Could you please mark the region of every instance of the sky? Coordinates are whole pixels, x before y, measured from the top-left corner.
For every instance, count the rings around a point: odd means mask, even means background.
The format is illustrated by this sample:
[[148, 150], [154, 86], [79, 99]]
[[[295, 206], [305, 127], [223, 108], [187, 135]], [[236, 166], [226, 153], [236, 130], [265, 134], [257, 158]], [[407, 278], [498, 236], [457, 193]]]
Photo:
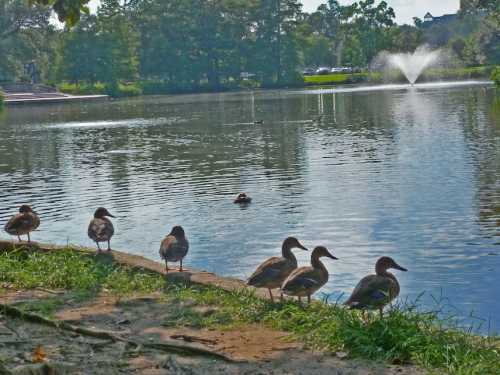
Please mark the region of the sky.
[[[454, 13], [458, 10], [460, 0], [385, 0], [389, 5], [394, 8], [396, 15], [396, 22], [399, 24], [407, 23], [412, 24], [413, 17], [423, 18], [426, 13], [429, 12], [436, 17], [445, 14]], [[317, 9], [318, 5], [326, 2], [326, 0], [302, 0], [304, 11], [311, 12]], [[99, 0], [91, 0], [91, 8], [94, 9], [98, 6]], [[349, 4], [355, 2], [354, 0], [340, 0], [340, 4]]]

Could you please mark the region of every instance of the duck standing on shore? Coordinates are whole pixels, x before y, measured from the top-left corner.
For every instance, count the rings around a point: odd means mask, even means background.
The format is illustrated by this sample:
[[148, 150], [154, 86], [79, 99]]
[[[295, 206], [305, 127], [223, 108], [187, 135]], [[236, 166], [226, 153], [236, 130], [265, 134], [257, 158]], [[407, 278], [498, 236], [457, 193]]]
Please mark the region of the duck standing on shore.
[[291, 296], [297, 296], [301, 303], [301, 297], [307, 296], [308, 303], [311, 303], [311, 296], [324, 285], [326, 284], [329, 278], [328, 270], [320, 260], [321, 257], [328, 257], [335, 260], [338, 259], [329, 252], [325, 246], [316, 246], [311, 255], [311, 266], [298, 268], [292, 272], [284, 282], [281, 287], [282, 292]]
[[115, 218], [106, 208], [100, 207], [94, 212], [94, 218], [90, 222], [88, 228], [88, 236], [97, 244], [98, 252], [102, 251], [99, 245], [99, 242], [108, 242], [108, 251], [111, 251], [110, 244], [110, 240], [114, 233], [114, 227], [112, 223], [108, 218], [109, 217]]
[[255, 287], [268, 289], [271, 300], [274, 302], [273, 296], [271, 290], [280, 287], [283, 282], [297, 267], [297, 260], [291, 250], [297, 248], [308, 251], [295, 237], [287, 237], [282, 244], [282, 257], [272, 257], [262, 263], [250, 277], [247, 282], [247, 284]]
[[30, 242], [30, 233], [39, 227], [40, 221], [38, 214], [32, 210], [32, 208], [28, 205], [23, 205], [19, 207], [19, 212], [16, 214], [5, 224], [4, 229], [8, 234], [17, 236], [19, 241], [21, 241], [21, 235], [27, 235], [28, 239], [28, 242]]
[[365, 277], [358, 283], [349, 299], [344, 303], [352, 309], [371, 310], [378, 309], [382, 318], [383, 312], [384, 307], [395, 299], [399, 294], [400, 290], [400, 286], [395, 276], [387, 271], [389, 269], [395, 269], [403, 271], [408, 271], [399, 265], [390, 257], [381, 257], [377, 262], [375, 267], [376, 275], [370, 275]]
[[169, 269], [168, 266], [168, 262], [180, 262], [180, 266], [179, 271], [182, 272], [183, 270], [182, 266], [183, 258], [187, 255], [189, 248], [189, 243], [185, 235], [184, 229], [180, 226], [174, 226], [171, 231], [164, 239], [161, 243], [159, 253], [161, 258], [165, 260], [165, 269], [168, 274]]

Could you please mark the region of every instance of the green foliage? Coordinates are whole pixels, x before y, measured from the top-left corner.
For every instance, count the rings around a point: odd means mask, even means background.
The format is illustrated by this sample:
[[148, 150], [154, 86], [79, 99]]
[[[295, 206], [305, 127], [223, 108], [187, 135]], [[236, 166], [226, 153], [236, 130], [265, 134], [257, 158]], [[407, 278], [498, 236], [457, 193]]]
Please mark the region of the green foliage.
[[21, 250], [13, 253], [0, 253], [0, 282], [12, 283], [15, 288], [30, 288], [41, 287], [57, 289], [59, 288], [77, 291], [97, 291], [104, 288], [115, 294], [122, 295], [151, 292], [161, 290], [164, 282], [160, 276], [132, 270], [102, 261], [97, 257], [87, 256], [69, 249], [62, 251], [44, 254], [40, 253], [27, 253]]
[[76, 24], [80, 19], [82, 13], [88, 14], [89, 10], [87, 5], [91, 0], [29, 0], [29, 3], [35, 3], [46, 6], [50, 6], [54, 11], [57, 15], [60, 22], [66, 22], [68, 26], [72, 26]]
[[499, 89], [500, 87], [500, 66], [497, 66], [492, 70], [491, 79], [496, 85]]
[[2, 91], [0, 91], [0, 113], [3, 110], [4, 106], [4, 95]]
[[64, 82], [57, 86], [59, 91], [73, 95], [109, 95], [112, 97], [129, 97], [142, 95], [143, 91], [139, 83], [130, 83], [126, 84], [113, 82], [107, 83], [102, 83], [98, 82], [93, 84], [87, 83], [76, 84]]

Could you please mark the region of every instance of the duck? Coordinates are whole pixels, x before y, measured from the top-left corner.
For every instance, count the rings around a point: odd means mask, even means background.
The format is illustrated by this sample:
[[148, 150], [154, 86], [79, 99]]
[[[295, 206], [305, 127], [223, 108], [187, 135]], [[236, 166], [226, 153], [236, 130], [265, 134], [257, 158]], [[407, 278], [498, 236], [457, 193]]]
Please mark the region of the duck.
[[281, 291], [285, 294], [291, 296], [297, 296], [300, 304], [302, 297], [306, 296], [309, 305], [311, 301], [311, 295], [313, 294], [328, 282], [329, 276], [328, 271], [324, 265], [319, 259], [323, 257], [327, 257], [337, 261], [339, 259], [332, 255], [326, 247], [322, 246], [316, 246], [311, 255], [311, 266], [297, 268], [286, 278], [281, 287]]
[[108, 217], [115, 218], [105, 207], [100, 207], [95, 211], [93, 219], [90, 222], [88, 228], [88, 236], [97, 244], [98, 252], [102, 251], [99, 244], [101, 242], [108, 242], [108, 247], [107, 251], [111, 251], [110, 242], [111, 239], [114, 234], [114, 227], [111, 221]]
[[376, 263], [375, 270], [376, 274], [367, 276], [360, 280], [349, 298], [344, 304], [352, 309], [371, 310], [378, 309], [381, 317], [383, 317], [383, 311], [384, 307], [395, 299], [400, 294], [400, 286], [396, 277], [391, 273], [386, 270], [391, 269], [395, 269], [406, 272], [407, 269], [399, 265], [390, 257], [385, 256], [378, 259]]
[[[309, 250], [301, 244], [296, 237], [287, 237], [282, 244], [282, 257], [272, 257], [261, 263], [247, 281], [247, 285], [253, 286], [259, 288], [268, 288], [270, 298], [273, 303], [274, 299], [271, 290], [280, 287], [285, 279], [296, 269], [298, 265], [297, 260], [291, 250], [294, 248], [298, 248], [307, 251]], [[281, 300], [283, 297], [281, 294]]]
[[161, 258], [165, 260], [165, 269], [167, 274], [169, 270], [167, 262], [180, 262], [180, 266], [179, 271], [182, 273], [183, 269], [182, 265], [183, 259], [187, 254], [189, 249], [189, 243], [184, 230], [181, 226], [174, 226], [171, 231], [162, 241], [160, 247], [159, 253]]
[[240, 193], [234, 201], [235, 204], [247, 204], [251, 202], [252, 200], [251, 196], [250, 198], [246, 193]]
[[30, 233], [39, 227], [40, 223], [40, 219], [37, 213], [33, 211], [29, 205], [21, 205], [17, 214], [16, 214], [5, 224], [4, 229], [8, 234], [17, 236], [19, 241], [21, 241], [21, 235], [27, 235], [28, 241], [31, 242], [30, 237]]
[[255, 120], [254, 123], [254, 125], [263, 125], [264, 123], [264, 121], [262, 120]]

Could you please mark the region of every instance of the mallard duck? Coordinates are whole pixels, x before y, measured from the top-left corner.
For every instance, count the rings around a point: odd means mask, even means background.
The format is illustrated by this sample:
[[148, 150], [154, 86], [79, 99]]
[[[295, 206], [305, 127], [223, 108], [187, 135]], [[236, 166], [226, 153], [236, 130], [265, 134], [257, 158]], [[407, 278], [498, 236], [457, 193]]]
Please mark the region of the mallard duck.
[[390, 257], [381, 257], [377, 262], [375, 268], [376, 274], [364, 277], [357, 285], [350, 297], [344, 304], [353, 309], [372, 310], [379, 309], [381, 318], [383, 315], [383, 308], [397, 297], [400, 291], [400, 286], [395, 276], [387, 271], [389, 269], [395, 269], [403, 271], [408, 271], [399, 265]]
[[183, 258], [187, 255], [189, 248], [189, 243], [185, 235], [184, 229], [180, 226], [174, 226], [171, 231], [164, 239], [161, 244], [159, 252], [161, 258], [165, 260], [165, 269], [168, 274], [169, 269], [168, 266], [168, 262], [180, 262], [180, 267], [179, 271], [182, 272], [183, 270], [182, 266]]
[[28, 242], [30, 242], [30, 232], [38, 228], [40, 224], [40, 220], [38, 214], [32, 210], [32, 208], [28, 205], [22, 205], [19, 209], [19, 213], [16, 214], [5, 224], [4, 229], [8, 234], [17, 236], [19, 241], [21, 241], [21, 235], [27, 235], [28, 239]]
[[96, 210], [94, 214], [94, 218], [90, 222], [88, 228], [88, 236], [97, 244], [98, 252], [102, 251], [99, 245], [99, 242], [108, 242], [108, 251], [111, 251], [110, 244], [110, 240], [114, 233], [114, 227], [112, 223], [108, 218], [109, 217], [115, 218], [106, 208], [101, 207]]
[[251, 202], [252, 200], [251, 196], [250, 198], [246, 193], [240, 193], [234, 201], [235, 204], [247, 204]]
[[325, 246], [316, 246], [311, 255], [311, 266], [307, 267], [301, 267], [296, 269], [286, 278], [281, 287], [281, 291], [286, 294], [292, 296], [297, 296], [301, 303], [301, 297], [306, 296], [308, 303], [310, 303], [312, 295], [324, 285], [326, 284], [329, 278], [328, 270], [320, 260], [321, 257], [328, 257], [335, 260], [338, 259], [329, 252]]
[[271, 289], [279, 288], [285, 279], [289, 276], [291, 272], [297, 268], [297, 260], [291, 250], [297, 248], [308, 251], [295, 237], [287, 237], [282, 244], [282, 257], [273, 257], [268, 259], [260, 265], [247, 281], [247, 284], [255, 287], [268, 289], [271, 301], [274, 301]]

